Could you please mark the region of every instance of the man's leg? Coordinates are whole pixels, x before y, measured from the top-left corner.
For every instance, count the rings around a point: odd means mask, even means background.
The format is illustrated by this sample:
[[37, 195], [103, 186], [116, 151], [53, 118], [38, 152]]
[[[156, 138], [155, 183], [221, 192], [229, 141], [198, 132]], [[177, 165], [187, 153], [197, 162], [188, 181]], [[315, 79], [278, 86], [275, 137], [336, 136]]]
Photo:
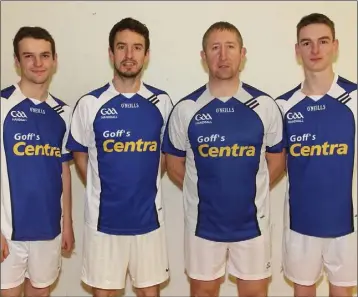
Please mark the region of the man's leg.
[[28, 266], [24, 289], [24, 293], [25, 297], [42, 297], [50, 295], [50, 287], [56, 280], [58, 278], [61, 266], [61, 235], [58, 235], [55, 239], [51, 240], [29, 242], [29, 247]]
[[132, 283], [135, 288], [136, 293], [138, 297], [156, 297], [160, 296], [160, 285], [169, 279], [169, 269], [167, 249], [165, 228], [163, 224], [160, 228], [146, 234], [134, 236], [132, 240], [129, 265], [129, 271], [132, 279]]
[[82, 275], [81, 280], [86, 284], [92, 287], [93, 296], [98, 297], [106, 297], [115, 296], [117, 290], [124, 289], [129, 258], [130, 244], [130, 240], [133, 236], [119, 236], [106, 234], [90, 228], [86, 223], [84, 227], [83, 248], [83, 258]]
[[186, 272], [190, 280], [190, 295], [193, 297], [212, 297], [219, 296], [220, 285], [223, 277], [225, 274], [228, 243], [217, 242], [211, 241], [197, 237], [197, 236], [186, 228], [185, 233], [185, 260]]
[[324, 239], [303, 235], [286, 228], [283, 233], [283, 252], [282, 256], [283, 268], [283, 272], [288, 279], [294, 283], [294, 297], [312, 297], [316, 296], [316, 283], [320, 278], [322, 271], [323, 263], [322, 259]]
[[353, 295], [353, 289], [357, 284], [357, 231], [348, 235], [332, 239], [325, 245], [323, 256], [324, 264], [330, 284], [329, 289], [330, 297], [348, 297]]
[[271, 242], [269, 228], [267, 227], [260, 236], [243, 241], [231, 243], [229, 245], [229, 254], [228, 269], [229, 273], [237, 278], [238, 293], [240, 297], [265, 297], [268, 293], [269, 278], [271, 277]]
[[22, 294], [23, 284], [25, 279], [25, 275], [27, 268], [28, 250], [29, 250], [27, 242], [24, 242], [7, 240], [8, 245], [9, 249], [9, 254], [7, 258], [1, 263], [1, 297], [20, 297]]
[[24, 292], [25, 297], [45, 297], [50, 296], [50, 286], [45, 287], [41, 288], [34, 287], [31, 283], [31, 282], [27, 277], [25, 280]]

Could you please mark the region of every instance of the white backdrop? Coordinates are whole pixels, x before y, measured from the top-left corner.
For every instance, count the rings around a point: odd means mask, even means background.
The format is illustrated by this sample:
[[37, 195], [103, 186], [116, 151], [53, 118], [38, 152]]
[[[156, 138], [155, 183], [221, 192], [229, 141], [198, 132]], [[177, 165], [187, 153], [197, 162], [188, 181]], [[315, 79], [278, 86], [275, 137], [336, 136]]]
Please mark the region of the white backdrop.
[[[314, 12], [325, 13], [335, 21], [337, 37], [340, 41], [340, 53], [336, 69], [338, 73], [353, 81], [357, 81], [357, 2], [281, 2], [266, 1], [262, 2], [156, 2], [83, 2], [79, 1], [65, 2], [17, 2], [1, 2], [1, 89], [19, 80], [14, 70], [12, 40], [17, 30], [24, 25], [36, 25], [46, 27], [55, 38], [59, 60], [59, 66], [51, 88], [51, 92], [72, 106], [83, 93], [102, 85], [111, 78], [112, 74], [107, 55], [109, 31], [116, 22], [127, 16], [137, 18], [149, 26], [151, 37], [151, 58], [149, 66], [144, 76], [146, 82], [168, 91], [174, 102], [206, 82], [207, 76], [201, 66], [200, 55], [202, 35], [211, 24], [220, 20], [226, 20], [236, 25], [242, 33], [248, 52], [246, 66], [241, 78], [246, 82], [255, 86], [276, 97], [297, 84], [302, 78], [302, 72], [295, 60], [294, 51], [296, 32], [295, 26], [302, 16]], [[189, 296], [187, 279], [184, 273], [183, 254], [183, 218], [181, 194], [165, 176], [163, 187], [165, 204], [171, 278], [169, 283], [162, 292], [162, 296]], [[87, 296], [91, 294], [83, 288], [80, 281], [83, 220], [83, 187], [72, 167], [73, 179], [73, 211], [76, 242], [76, 247], [71, 259], [63, 259], [63, 270], [52, 296]], [[285, 187], [282, 181], [272, 192], [271, 202], [274, 233], [273, 238], [273, 277], [270, 289], [270, 296], [292, 296], [292, 289], [285, 281], [281, 272], [281, 238], [283, 199]], [[226, 281], [221, 288], [221, 296], [236, 296], [236, 287], [232, 282]], [[318, 290], [319, 296], [328, 296], [327, 282], [323, 280]], [[125, 295], [134, 295], [129, 282]]]

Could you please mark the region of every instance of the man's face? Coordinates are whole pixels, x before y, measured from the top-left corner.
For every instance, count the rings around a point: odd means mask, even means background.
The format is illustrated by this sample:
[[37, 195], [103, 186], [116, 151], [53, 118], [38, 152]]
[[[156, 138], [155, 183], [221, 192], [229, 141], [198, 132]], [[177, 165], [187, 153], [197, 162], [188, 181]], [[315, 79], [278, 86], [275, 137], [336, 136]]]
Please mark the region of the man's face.
[[305, 69], [312, 72], [320, 72], [326, 69], [331, 66], [337, 53], [338, 47], [338, 40], [333, 40], [332, 30], [325, 24], [311, 24], [304, 27], [300, 30], [298, 38], [298, 42], [296, 45], [296, 54], [299, 59], [302, 63], [304, 68]]
[[201, 52], [201, 55], [209, 70], [210, 76], [220, 80], [229, 80], [235, 77], [238, 77], [240, 70], [240, 66], [246, 52], [245, 48], [243, 48], [239, 41], [238, 37], [236, 33], [228, 30], [215, 30], [209, 34], [204, 51]]
[[25, 38], [20, 41], [18, 45], [19, 55], [19, 59], [15, 56], [15, 61], [16, 65], [21, 71], [21, 77], [26, 80], [32, 83], [37, 84], [42, 84], [47, 82], [51, 77], [56, 67], [57, 63], [57, 55], [53, 56], [51, 47], [51, 43], [45, 40], [41, 39]]
[[114, 49], [113, 53], [110, 48], [109, 51], [110, 58], [119, 77], [132, 78], [137, 77], [140, 73], [144, 65], [147, 61], [149, 54], [150, 53], [145, 51], [145, 38], [141, 35], [135, 32], [128, 30], [124, 30], [116, 33], [114, 43]]

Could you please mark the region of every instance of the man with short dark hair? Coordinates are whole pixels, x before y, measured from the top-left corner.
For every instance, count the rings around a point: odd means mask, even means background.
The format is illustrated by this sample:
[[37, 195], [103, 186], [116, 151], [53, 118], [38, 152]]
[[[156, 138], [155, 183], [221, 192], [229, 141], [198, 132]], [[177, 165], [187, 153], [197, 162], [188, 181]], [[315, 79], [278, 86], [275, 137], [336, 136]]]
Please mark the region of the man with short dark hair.
[[165, 170], [165, 160], [161, 154], [162, 135], [172, 106], [171, 100], [166, 92], [144, 83], [141, 79], [142, 70], [149, 58], [149, 32], [147, 27], [140, 22], [131, 18], [126, 18], [114, 25], [109, 35], [109, 56], [114, 68], [113, 80], [101, 87], [90, 92], [78, 100], [73, 114], [69, 139], [67, 147], [74, 153], [74, 159], [82, 179], [86, 184], [86, 203], [83, 260], [82, 280], [93, 288], [94, 296], [111, 296], [115, 290], [124, 288], [128, 269], [138, 296], [159, 296], [159, 285], [169, 278], [161, 187], [161, 177]]
[[297, 33], [296, 54], [303, 67], [304, 81], [293, 89], [280, 96], [276, 101], [283, 111], [286, 134], [288, 185], [286, 199], [283, 245], [283, 270], [287, 278], [294, 282], [294, 296], [316, 296], [316, 284], [324, 269], [327, 274], [330, 285], [330, 296], [352, 296], [352, 287], [357, 285], [357, 193], [356, 189], [357, 95], [357, 84], [350, 81], [334, 73], [332, 66], [339, 48], [333, 21], [323, 14], [315, 13], [303, 17], [297, 25]]
[[49, 296], [50, 287], [58, 277], [61, 265], [61, 247], [66, 251], [70, 251], [74, 243], [71, 208], [71, 177], [69, 165], [72, 156], [65, 148], [69, 127], [70, 107], [49, 93], [49, 85], [57, 63], [57, 56], [54, 40], [47, 30], [40, 27], [21, 27], [13, 40], [15, 64], [21, 71], [21, 78], [19, 82], [1, 90], [1, 285], [1, 296], [21, 297], [23, 282], [25, 296]]

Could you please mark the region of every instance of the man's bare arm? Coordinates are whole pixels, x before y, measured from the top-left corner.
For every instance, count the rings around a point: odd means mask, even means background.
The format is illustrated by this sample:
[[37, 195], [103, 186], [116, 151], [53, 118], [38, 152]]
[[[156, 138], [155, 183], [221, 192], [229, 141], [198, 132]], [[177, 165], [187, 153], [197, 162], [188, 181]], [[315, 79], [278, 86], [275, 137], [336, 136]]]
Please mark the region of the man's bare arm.
[[276, 183], [280, 180], [283, 175], [286, 168], [286, 152], [284, 149], [283, 152], [279, 153], [266, 153], [266, 160], [267, 160], [270, 179], [270, 189], [273, 188]]
[[161, 177], [163, 177], [167, 169], [166, 168], [166, 155], [162, 153], [161, 158], [161, 165], [160, 163], [161, 169]]
[[175, 185], [179, 187], [179, 189], [183, 190], [183, 184], [185, 173], [185, 157], [178, 157], [173, 155], [167, 154], [166, 155], [166, 162], [167, 172], [169, 177]]
[[76, 169], [80, 177], [80, 178], [84, 185], [86, 185], [87, 177], [87, 173], [88, 157], [88, 153], [82, 152], [73, 152], [74, 161], [75, 163]]

